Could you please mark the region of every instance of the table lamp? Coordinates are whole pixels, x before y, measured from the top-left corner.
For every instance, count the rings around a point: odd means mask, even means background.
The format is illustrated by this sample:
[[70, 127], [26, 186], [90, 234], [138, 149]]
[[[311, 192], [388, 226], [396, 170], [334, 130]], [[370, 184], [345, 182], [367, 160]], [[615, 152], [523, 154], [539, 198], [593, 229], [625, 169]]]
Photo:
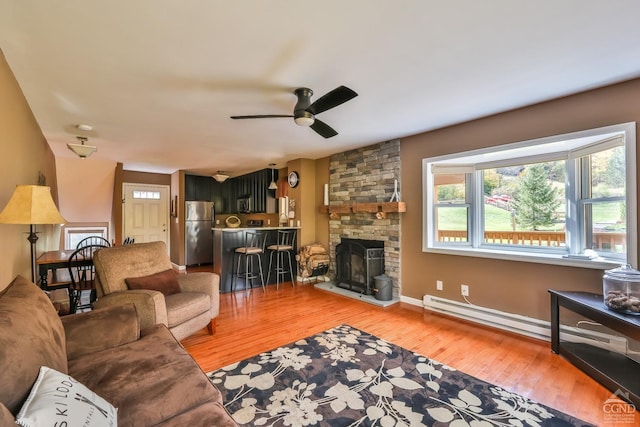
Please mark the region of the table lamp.
[[35, 230], [35, 225], [42, 224], [64, 224], [66, 221], [62, 216], [55, 205], [51, 195], [50, 187], [34, 185], [18, 185], [6, 206], [0, 213], [0, 223], [9, 224], [30, 224], [30, 232], [27, 238], [31, 245], [31, 269], [32, 281], [36, 284], [35, 264], [36, 266], [36, 243], [38, 239], [37, 233]]

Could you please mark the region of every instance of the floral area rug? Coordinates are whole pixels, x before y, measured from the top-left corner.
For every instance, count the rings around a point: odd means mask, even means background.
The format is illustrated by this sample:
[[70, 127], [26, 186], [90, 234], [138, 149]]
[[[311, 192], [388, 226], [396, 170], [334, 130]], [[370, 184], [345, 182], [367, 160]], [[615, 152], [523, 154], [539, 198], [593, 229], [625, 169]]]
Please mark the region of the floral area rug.
[[225, 406], [238, 424], [255, 426], [539, 426], [586, 426], [590, 424], [478, 379], [347, 325], [341, 325], [327, 331], [208, 373], [210, 379], [222, 393]]

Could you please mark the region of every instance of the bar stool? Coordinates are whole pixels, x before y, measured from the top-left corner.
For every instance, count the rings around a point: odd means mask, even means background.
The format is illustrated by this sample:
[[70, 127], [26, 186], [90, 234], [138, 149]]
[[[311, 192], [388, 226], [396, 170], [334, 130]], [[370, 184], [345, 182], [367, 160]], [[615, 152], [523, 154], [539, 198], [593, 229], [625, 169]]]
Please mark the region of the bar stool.
[[[266, 241], [266, 232], [261, 232], [245, 231], [245, 245], [235, 249], [234, 256], [237, 256], [236, 267], [236, 272], [232, 278], [232, 291], [234, 291], [237, 278], [244, 278], [245, 282], [245, 289], [250, 289], [253, 287], [251, 281], [255, 279], [260, 278], [263, 291], [266, 291], [261, 259], [263, 254]], [[241, 272], [241, 266], [244, 261], [244, 272]], [[255, 262], [257, 259], [258, 270], [255, 269]]]
[[[291, 230], [277, 230], [277, 243], [267, 247], [268, 252], [270, 250], [267, 283], [269, 283], [270, 274], [272, 270], [272, 266], [273, 256], [276, 255], [276, 266], [275, 270], [276, 276], [276, 289], [278, 289], [281, 277], [289, 273], [293, 285], [295, 281], [295, 277], [293, 273], [293, 264], [291, 258], [291, 252], [293, 249], [297, 230], [293, 229]], [[288, 270], [285, 265], [285, 260], [288, 260]]]

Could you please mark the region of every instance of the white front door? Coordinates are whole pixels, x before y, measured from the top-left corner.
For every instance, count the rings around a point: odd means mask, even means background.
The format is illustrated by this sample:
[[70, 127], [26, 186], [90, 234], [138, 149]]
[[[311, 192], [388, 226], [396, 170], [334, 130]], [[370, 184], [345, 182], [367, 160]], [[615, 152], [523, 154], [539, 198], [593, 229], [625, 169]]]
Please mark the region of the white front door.
[[123, 222], [124, 226], [123, 235], [123, 241], [127, 238], [134, 239], [134, 243], [139, 243], [155, 241], [164, 241], [168, 249], [169, 245], [168, 239], [169, 235], [168, 227], [169, 225], [169, 186], [125, 183], [123, 185], [124, 202], [123, 211]]

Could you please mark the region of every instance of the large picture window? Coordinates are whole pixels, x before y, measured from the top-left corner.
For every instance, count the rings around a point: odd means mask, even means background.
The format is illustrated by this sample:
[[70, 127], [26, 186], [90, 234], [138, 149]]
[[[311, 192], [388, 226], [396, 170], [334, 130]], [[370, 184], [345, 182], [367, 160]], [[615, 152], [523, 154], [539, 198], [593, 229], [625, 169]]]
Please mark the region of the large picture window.
[[600, 266], [604, 263], [636, 263], [636, 211], [629, 208], [636, 206], [635, 122], [607, 127], [433, 158], [423, 160], [424, 194], [424, 250], [502, 258], [529, 258], [538, 262]]

